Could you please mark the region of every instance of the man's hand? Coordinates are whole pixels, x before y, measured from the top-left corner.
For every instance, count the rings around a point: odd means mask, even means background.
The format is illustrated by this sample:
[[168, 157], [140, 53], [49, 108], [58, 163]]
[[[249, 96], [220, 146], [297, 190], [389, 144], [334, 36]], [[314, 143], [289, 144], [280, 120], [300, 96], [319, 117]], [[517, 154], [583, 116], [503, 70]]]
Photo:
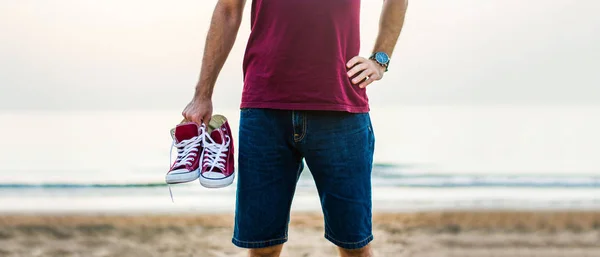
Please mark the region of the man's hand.
[[185, 120], [189, 121], [194, 122], [200, 125], [203, 123], [208, 125], [212, 116], [213, 109], [212, 100], [208, 98], [209, 99], [202, 99], [194, 98], [185, 108], [182, 114], [184, 116]]
[[382, 66], [375, 62], [375, 61], [358, 56], [356, 56], [350, 60], [347, 64], [347, 68], [350, 69], [347, 73], [348, 77], [354, 77], [351, 82], [354, 84], [359, 84], [359, 88], [365, 88], [373, 82], [382, 79], [383, 75], [385, 71], [385, 67]]

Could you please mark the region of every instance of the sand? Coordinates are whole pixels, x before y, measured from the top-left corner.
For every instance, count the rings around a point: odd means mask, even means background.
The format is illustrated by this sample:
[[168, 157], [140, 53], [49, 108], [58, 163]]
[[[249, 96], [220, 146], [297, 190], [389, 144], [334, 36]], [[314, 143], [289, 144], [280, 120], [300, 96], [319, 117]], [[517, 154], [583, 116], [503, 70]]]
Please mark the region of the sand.
[[[433, 257], [454, 256], [460, 257], [479, 256], [509, 257], [528, 256], [559, 256], [600, 257], [600, 212], [429, 212], [425, 213], [379, 213], [374, 216], [375, 225], [373, 246], [377, 257], [429, 256]], [[195, 256], [206, 257], [233, 256], [246, 256], [245, 250], [234, 247], [230, 242], [232, 230], [232, 218], [231, 214], [167, 215], [91, 215], [0, 215], [0, 256], [53, 256], [120, 257], [134, 256], [155, 257]], [[289, 236], [290, 240], [286, 245], [282, 257], [313, 257], [336, 256], [336, 248], [323, 238], [322, 216], [316, 213], [293, 213]]]

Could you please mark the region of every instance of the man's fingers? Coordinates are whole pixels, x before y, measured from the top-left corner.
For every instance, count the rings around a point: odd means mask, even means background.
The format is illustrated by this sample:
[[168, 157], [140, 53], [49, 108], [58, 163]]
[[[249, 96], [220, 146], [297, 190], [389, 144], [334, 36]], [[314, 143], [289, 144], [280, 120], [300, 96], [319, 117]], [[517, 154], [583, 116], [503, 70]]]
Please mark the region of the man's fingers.
[[350, 61], [348, 61], [346, 65], [347, 65], [347, 68], [351, 68], [357, 64], [358, 63], [364, 62], [367, 60], [364, 58], [359, 56], [355, 56], [357, 57], [353, 57]]
[[351, 58], [346, 64], [347, 68], [350, 68], [354, 66], [358, 61], [358, 56]]
[[199, 121], [198, 117], [195, 115], [191, 115], [188, 119], [189, 122], [193, 122], [197, 124], [200, 124]]
[[363, 82], [358, 86], [361, 88], [365, 88], [369, 85], [374, 82], [374, 79], [370, 77], [368, 79]]
[[[211, 119], [211, 116], [207, 114], [207, 116], [206, 114], [203, 118], [202, 116], [202, 123], [206, 124], [208, 126], [209, 123]], [[199, 124], [201, 124], [200, 122]]]
[[357, 76], [352, 80], [353, 84], [358, 84], [364, 81], [367, 77], [372, 75], [374, 73], [370, 70], [367, 69], [363, 71]]
[[351, 77], [355, 76], [358, 73], [368, 68], [368, 64], [364, 63], [359, 63], [361, 64], [356, 65], [348, 72], [348, 76]]
[[195, 115], [192, 113], [184, 111], [183, 114], [184, 120], [188, 122], [193, 122], [199, 124], [201, 124], [201, 121], [199, 115]]
[[185, 112], [182, 112], [182, 116], [184, 117], [184, 121], [191, 121], [191, 117], [187, 111], [183, 111]]

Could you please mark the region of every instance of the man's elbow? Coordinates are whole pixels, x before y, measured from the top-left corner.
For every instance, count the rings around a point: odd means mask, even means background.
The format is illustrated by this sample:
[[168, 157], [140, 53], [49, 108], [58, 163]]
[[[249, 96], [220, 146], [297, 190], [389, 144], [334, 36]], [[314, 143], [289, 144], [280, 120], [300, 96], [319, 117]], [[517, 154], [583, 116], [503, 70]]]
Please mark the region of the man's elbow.
[[232, 24], [237, 24], [237, 25], [241, 24], [243, 12], [245, 1], [237, 0], [220, 0], [217, 4], [215, 11], [215, 15], [219, 15], [223, 17], [224, 21], [228, 22]]
[[409, 0], [383, 0], [386, 1], [399, 5], [397, 6], [401, 6], [405, 9], [407, 9]]

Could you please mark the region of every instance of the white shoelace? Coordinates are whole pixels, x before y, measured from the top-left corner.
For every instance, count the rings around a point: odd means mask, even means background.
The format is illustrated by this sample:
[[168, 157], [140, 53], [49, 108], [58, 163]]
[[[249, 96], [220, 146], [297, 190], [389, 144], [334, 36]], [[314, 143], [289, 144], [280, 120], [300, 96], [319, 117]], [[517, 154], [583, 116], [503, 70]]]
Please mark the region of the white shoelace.
[[[174, 138], [170, 149], [172, 153], [173, 146], [177, 148], [177, 156], [176, 163], [174, 163], [172, 169], [187, 165], [191, 165], [195, 157], [196, 158], [200, 158], [198, 151], [199, 147], [204, 139], [205, 135], [204, 131], [204, 127], [201, 127], [200, 136], [193, 137], [193, 138], [176, 143], [176, 141]], [[174, 202], [174, 200], [170, 184], [168, 184], [170, 194], [172, 202]], [[173, 163], [172, 160], [172, 154], [170, 153], [169, 166]], [[192, 150], [196, 150], [195, 152]]]
[[220, 169], [221, 171], [225, 171], [225, 163], [227, 155], [226, 153], [228, 150], [231, 141], [228, 135], [225, 135], [225, 140], [222, 144], [217, 143], [209, 136], [204, 136], [204, 150], [205, 148], [203, 163], [203, 167], [209, 167], [207, 172], [212, 172], [213, 169], [216, 168]]
[[[198, 152], [199, 147], [202, 141], [202, 133], [201, 136], [197, 136], [187, 140], [184, 140], [178, 143], [177, 144], [174, 138], [171, 148], [171, 152], [173, 147], [176, 147], [178, 152], [177, 156], [176, 163], [173, 164], [173, 169], [178, 167], [187, 165], [191, 165], [194, 159], [199, 157]], [[172, 161], [170, 157], [170, 164], [172, 164]]]

